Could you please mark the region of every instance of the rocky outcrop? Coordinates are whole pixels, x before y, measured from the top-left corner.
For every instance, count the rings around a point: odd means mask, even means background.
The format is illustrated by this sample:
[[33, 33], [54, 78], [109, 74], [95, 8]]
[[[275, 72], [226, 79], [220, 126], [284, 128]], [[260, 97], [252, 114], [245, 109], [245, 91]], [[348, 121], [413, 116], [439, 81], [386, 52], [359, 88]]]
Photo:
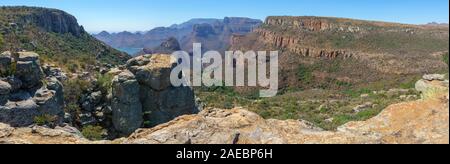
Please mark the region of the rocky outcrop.
[[112, 103], [111, 105], [113, 118], [112, 119], [115, 129], [125, 134], [129, 134], [142, 125], [143, 119], [142, 105], [139, 99], [139, 91], [140, 87], [138, 82], [135, 77], [132, 73], [128, 71], [124, 71], [118, 75], [113, 79], [112, 86]]
[[318, 17], [281, 17], [271, 16], [266, 18], [265, 23], [266, 24], [274, 26], [280, 26], [288, 28], [305, 30], [314, 31], [320, 31], [329, 30], [335, 27], [337, 27], [337, 24], [332, 22], [330, 19]]
[[292, 144], [321, 144], [326, 143], [349, 144], [361, 143], [366, 144], [370, 143], [381, 144], [403, 144], [410, 143], [424, 144], [449, 143], [448, 85], [446, 89], [435, 92], [433, 96], [416, 101], [397, 104], [389, 106], [381, 113], [377, 116], [366, 121], [356, 122], [351, 122], [339, 127], [337, 131], [324, 131], [311, 125], [312, 124], [303, 121], [291, 120], [284, 121], [276, 120], [265, 120], [256, 114], [240, 108], [231, 110], [211, 109], [205, 110], [197, 115], [182, 116], [166, 124], [160, 125], [151, 129], [142, 129], [137, 131], [128, 138], [120, 140], [124, 143], [143, 144], [171, 144], [176, 143], [181, 144], [185, 143], [202, 144], [279, 144], [287, 143]]
[[0, 144], [79, 144], [108, 143], [110, 142], [103, 141], [93, 142], [85, 139], [77, 129], [69, 126], [64, 126], [62, 127], [58, 126], [52, 129], [45, 127], [40, 126], [36, 126], [24, 128], [18, 128], [12, 127], [6, 124], [0, 123]]
[[52, 129], [37, 126], [30, 128], [14, 128], [0, 122], [0, 143], [43, 143], [47, 144], [62, 143], [79, 143], [102, 144], [118, 143], [131, 144], [246, 144], [280, 144], [284, 143], [297, 144], [397, 144], [449, 144], [449, 108], [448, 84], [447, 87], [436, 90], [430, 96], [417, 101], [407, 102], [391, 105], [377, 116], [366, 121], [350, 122], [340, 127], [335, 131], [327, 131], [314, 127], [311, 123], [297, 120], [276, 120], [272, 119], [266, 120], [254, 113], [241, 108], [228, 110], [216, 109], [207, 109], [196, 115], [187, 115], [179, 117], [174, 120], [150, 129], [139, 129], [129, 137], [117, 139], [113, 141], [89, 141], [80, 136], [76, 129], [65, 126]]
[[12, 88], [10, 84], [6, 82], [2, 81], [0, 81], [0, 105], [4, 105], [8, 101], [10, 92], [11, 92]]
[[10, 68], [11, 70], [11, 65], [12, 61], [11, 54], [9, 51], [7, 51], [0, 54], [0, 74], [5, 75], [3, 74], [7, 74], [11, 71]]
[[181, 50], [180, 45], [177, 39], [173, 37], [170, 37], [170, 38], [163, 42], [162, 42], [160, 46], [152, 48], [145, 48], [141, 51], [144, 51], [139, 53], [143, 55], [148, 54], [172, 54], [173, 52]]
[[[344, 58], [349, 58], [355, 56], [357, 52], [350, 52], [346, 50], [338, 49], [326, 49], [318, 47], [303, 45], [302, 43], [307, 42], [299, 36], [287, 36], [281, 33], [271, 31], [264, 29], [256, 29], [254, 32], [259, 35], [260, 38], [258, 39], [273, 47], [280, 49], [284, 49], [292, 53], [297, 54], [304, 57], [327, 58], [327, 59]], [[238, 44], [241, 42], [235, 39], [233, 44]]]
[[324, 31], [332, 31], [354, 33], [363, 33], [369, 31], [374, 30], [374, 27], [390, 27], [395, 26], [407, 28], [414, 28], [414, 25], [399, 24], [393, 23], [382, 22], [372, 21], [366, 21], [358, 20], [343, 18], [323, 17], [307, 16], [270, 16], [266, 18], [265, 23], [267, 25], [293, 29], [298, 30], [319, 32]]
[[62, 34], [69, 33], [75, 36], [79, 36], [84, 33], [84, 29], [77, 22], [75, 17], [63, 11], [55, 9], [51, 9], [36, 7], [5, 7], [1, 9], [10, 15], [10, 17], [18, 17], [19, 19], [14, 22], [10, 23], [20, 27], [26, 26], [31, 24], [36, 25], [40, 28], [48, 32], [52, 32]]
[[32, 88], [37, 86], [41, 84], [41, 80], [43, 77], [43, 73], [39, 60], [39, 55], [33, 52], [18, 52], [18, 56], [16, 64], [15, 76], [19, 78], [22, 82], [22, 87]]
[[422, 79], [417, 82], [416, 81], [415, 88], [416, 90], [422, 93], [422, 98], [427, 98], [434, 95], [435, 93], [445, 89], [449, 87], [449, 83], [448, 79], [445, 79], [445, 75], [437, 74], [426, 74], [428, 75], [424, 75]]
[[[44, 74], [41, 68], [38, 54], [31, 52], [19, 52], [15, 55], [9, 55], [10, 58], [3, 56], [5, 60], [9, 60], [11, 62], [2, 63], [1, 67], [10, 69], [8, 74], [4, 75], [0, 78], [0, 122], [7, 123], [13, 126], [27, 126], [33, 124], [36, 118], [42, 116], [46, 115], [56, 118], [52, 121], [56, 124], [62, 123], [64, 114], [63, 107], [64, 107], [63, 90], [61, 82], [53, 76], [48, 76], [44, 78]], [[6, 52], [2, 54], [10, 54], [12, 53]]]
[[176, 61], [169, 55], [153, 54], [155, 55], [145, 55], [134, 58], [128, 61], [126, 67], [128, 69], [113, 73], [116, 75], [113, 81], [112, 99], [113, 123], [117, 130], [125, 134], [129, 134], [141, 126], [142, 122], [146, 126], [155, 126], [159, 124], [167, 122], [181, 115], [197, 113], [198, 109], [196, 108], [194, 94], [190, 87], [175, 87], [171, 85], [170, 78], [171, 71], [176, 65]]

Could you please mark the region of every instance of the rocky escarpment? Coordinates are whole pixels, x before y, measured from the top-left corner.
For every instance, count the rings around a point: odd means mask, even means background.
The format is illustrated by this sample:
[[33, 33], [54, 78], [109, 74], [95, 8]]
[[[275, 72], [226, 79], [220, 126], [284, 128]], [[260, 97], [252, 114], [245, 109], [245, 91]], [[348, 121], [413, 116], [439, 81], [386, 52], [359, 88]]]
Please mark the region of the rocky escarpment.
[[[335, 59], [339, 57], [342, 58], [349, 58], [355, 56], [357, 52], [352, 52], [351, 50], [337, 49], [326, 49], [318, 47], [308, 46], [303, 45], [300, 43], [306, 42], [297, 36], [283, 36], [283, 34], [263, 29], [258, 29], [254, 31], [254, 32], [260, 35], [261, 39], [271, 46], [288, 51], [295, 54], [298, 54], [304, 57], [309, 57], [322, 58]], [[236, 42], [239, 43], [239, 41]]]
[[83, 27], [78, 24], [75, 17], [63, 11], [54, 9], [50, 9], [34, 7], [26, 8], [28, 7], [7, 7], [2, 9], [4, 13], [9, 15], [9, 18], [13, 18], [18, 17], [13, 23], [17, 26], [23, 26], [35, 25], [43, 30], [48, 32], [52, 32], [62, 34], [69, 33], [75, 36], [81, 36], [82, 33], [85, 33]]
[[[282, 16], [278, 17], [268, 17], [264, 23], [247, 35], [232, 35], [230, 50], [238, 51], [278, 51], [280, 72], [279, 83], [281, 88], [297, 88], [306, 89], [321, 88], [342, 89], [342, 84], [347, 83], [354, 87], [363, 86], [384, 80], [392, 84], [407, 83], [405, 79], [413, 79], [429, 72], [443, 72], [448, 70], [448, 66], [444, 61], [442, 56], [448, 52], [448, 29], [437, 27], [424, 27], [416, 25], [409, 25], [394, 23], [367, 21], [341, 18], [311, 17], [301, 16], [297, 17]], [[309, 76], [306, 80], [301, 77], [303, 73]], [[390, 85], [386, 87], [395, 88], [399, 86]]]
[[5, 52], [0, 55], [1, 62], [0, 67], [2, 71], [2, 76], [0, 79], [0, 122], [7, 123], [13, 126], [27, 126], [33, 124], [38, 117], [49, 117], [55, 125], [63, 122], [64, 113], [63, 109], [64, 105], [63, 94], [63, 88], [61, 83], [56, 77], [43, 72], [39, 61], [39, 55], [31, 52], [21, 52], [15, 53]]
[[[348, 57], [360, 57], [362, 53], [383, 53], [387, 52], [396, 54], [406, 47], [401, 47], [397, 49], [378, 43], [378, 41], [392, 42], [397, 40], [401, 40], [404, 37], [410, 37], [410, 41], [415, 43], [406, 43], [406, 45], [413, 44], [419, 44], [423, 38], [430, 39], [434, 39], [429, 42], [440, 40], [444, 42], [441, 47], [445, 48], [444, 43], [449, 41], [444, 35], [448, 35], [448, 30], [440, 28], [424, 28], [420, 26], [392, 23], [347, 19], [343, 18], [311, 17], [304, 16], [298, 17], [278, 16], [271, 16], [266, 19], [264, 24], [259, 28], [253, 30], [254, 35], [249, 35], [246, 37], [255, 37], [255, 42], [262, 42], [266, 44], [266, 48], [275, 48], [295, 54], [306, 56], [334, 58], [341, 56], [345, 58]], [[250, 47], [245, 43], [245, 39], [238, 40], [236, 37], [231, 47]], [[389, 46], [395, 46], [394, 43]], [[384, 36], [386, 34], [391, 36]]]
[[449, 144], [449, 110], [448, 81], [432, 80], [426, 76], [423, 81], [429, 87], [421, 92], [424, 96], [420, 100], [391, 105], [377, 116], [366, 121], [351, 122], [339, 127], [337, 131], [325, 131], [315, 127], [308, 122], [296, 120], [266, 120], [254, 113], [241, 108], [228, 110], [216, 109], [207, 109], [196, 115], [187, 115], [179, 117], [174, 120], [150, 129], [139, 129], [129, 137], [110, 141], [103, 141], [91, 142], [77, 135], [77, 131], [66, 127], [58, 127], [54, 129], [50, 129], [37, 126], [30, 128], [16, 128], [0, 123], [0, 143], [107, 143], [142, 144], [244, 144], [278, 144], [283, 143], [306, 144], [355, 144], [359, 143], [366, 144], [370, 143], [379, 144]]
[[[54, 64], [67, 67], [72, 66], [78, 63], [93, 63], [97, 61], [110, 64], [122, 64], [130, 58], [126, 55], [100, 42], [85, 31], [83, 27], [79, 25], [75, 17], [61, 10], [36, 7], [16, 6], [0, 7], [0, 31], [2, 34], [3, 42], [0, 46], [0, 50], [19, 51], [17, 50], [35, 51], [40, 53], [44, 59], [49, 59]], [[79, 61], [83, 58], [83, 62]], [[76, 71], [74, 68], [72, 71]]]

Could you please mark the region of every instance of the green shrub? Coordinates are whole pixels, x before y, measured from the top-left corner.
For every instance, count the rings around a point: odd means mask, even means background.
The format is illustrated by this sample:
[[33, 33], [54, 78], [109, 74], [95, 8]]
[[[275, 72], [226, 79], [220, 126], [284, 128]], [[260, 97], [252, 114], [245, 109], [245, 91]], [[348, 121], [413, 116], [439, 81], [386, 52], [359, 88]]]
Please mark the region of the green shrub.
[[79, 68], [79, 66], [78, 65], [74, 63], [71, 63], [67, 65], [67, 68], [70, 72], [75, 73]]
[[73, 102], [69, 102], [65, 109], [65, 112], [70, 113], [78, 113], [82, 110], [81, 109], [77, 103]]
[[112, 86], [112, 79], [114, 78], [113, 75], [106, 73], [108, 74], [98, 74], [97, 77], [97, 84], [102, 92], [103, 93], [108, 93], [109, 90]]
[[444, 62], [448, 65], [449, 65], [449, 53], [448, 52], [444, 54], [443, 57]]
[[2, 34], [0, 32], [0, 49], [4, 48], [3, 47], [4, 42]]
[[301, 65], [299, 65], [297, 73], [298, 79], [301, 83], [306, 84], [310, 84], [312, 82], [313, 78], [313, 73], [312, 75], [313, 70], [305, 66]]
[[78, 79], [68, 79], [70, 80], [66, 80], [63, 85], [64, 87], [64, 98], [66, 103], [69, 104], [71, 103], [76, 104], [81, 97], [83, 93], [87, 91], [90, 87], [91, 89], [91, 84], [90, 82]]
[[34, 123], [40, 126], [49, 125], [55, 124], [54, 123], [57, 119], [57, 117], [55, 116], [50, 115], [47, 114], [43, 115], [34, 117]]
[[101, 140], [105, 131], [101, 126], [96, 126], [88, 125], [90, 126], [83, 127], [82, 131], [82, 135], [86, 138], [90, 140]]

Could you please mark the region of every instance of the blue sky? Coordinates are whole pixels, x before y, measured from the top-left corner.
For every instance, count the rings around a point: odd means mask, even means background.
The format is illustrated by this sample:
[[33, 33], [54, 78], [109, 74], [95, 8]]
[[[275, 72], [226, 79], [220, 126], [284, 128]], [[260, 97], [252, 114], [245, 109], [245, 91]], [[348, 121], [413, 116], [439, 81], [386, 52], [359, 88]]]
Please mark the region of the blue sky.
[[168, 26], [175, 23], [180, 23], [193, 18], [222, 18], [226, 16], [236, 16], [256, 18], [263, 20], [265, 17], [274, 15], [311, 16], [327, 16], [374, 20], [415, 24], [422, 24], [434, 21], [444, 23], [449, 23], [449, 0], [1, 0], [0, 5], [21, 5], [47, 7], [60, 9], [68, 12], [77, 17], [80, 24], [84, 26], [87, 31], [92, 32], [97, 32], [103, 30], [114, 32], [126, 30], [129, 31], [143, 31], [160, 26]]

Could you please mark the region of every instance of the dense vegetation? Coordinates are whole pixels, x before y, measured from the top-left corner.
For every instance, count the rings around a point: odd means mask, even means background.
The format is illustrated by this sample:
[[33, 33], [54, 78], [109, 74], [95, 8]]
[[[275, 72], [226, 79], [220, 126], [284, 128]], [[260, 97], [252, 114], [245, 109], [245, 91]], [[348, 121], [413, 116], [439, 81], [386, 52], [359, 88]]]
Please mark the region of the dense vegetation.
[[[64, 68], [67, 71], [73, 72], [85, 70], [89, 70], [89, 66], [96, 65], [97, 61], [110, 64], [122, 64], [128, 59], [128, 55], [124, 54], [105, 45], [91, 36], [78, 25], [74, 19], [71, 23], [73, 17], [62, 11], [50, 9], [22, 7], [0, 7], [0, 51], [13, 50], [23, 50], [34, 51], [41, 55], [41, 59], [47, 63], [53, 63]], [[55, 24], [44, 24], [41, 19], [48, 19], [55, 17], [61, 17], [61, 19], [66, 19], [67, 25], [59, 25], [69, 30], [66, 31], [59, 31], [55, 30]]]
[[90, 125], [85, 127], [84, 127], [81, 132], [83, 136], [87, 138], [87, 139], [94, 140], [99, 140], [103, 139], [103, 134], [104, 136], [105, 131], [102, 127], [98, 126], [94, 126]]

